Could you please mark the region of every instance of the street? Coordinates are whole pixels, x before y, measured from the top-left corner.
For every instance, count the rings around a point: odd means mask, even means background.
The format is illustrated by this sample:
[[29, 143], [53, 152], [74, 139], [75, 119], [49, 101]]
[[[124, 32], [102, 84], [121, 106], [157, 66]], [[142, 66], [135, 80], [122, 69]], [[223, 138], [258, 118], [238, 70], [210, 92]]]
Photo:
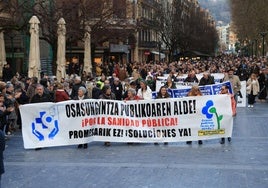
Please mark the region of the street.
[[4, 153], [5, 172], [2, 176], [2, 188], [90, 188], [94, 187], [101, 188], [150, 188], [161, 188], [165, 187], [170, 188], [179, 188], [184, 187], [188, 188], [217, 187], [266, 188], [268, 184], [268, 126], [267, 122], [268, 118], [268, 104], [257, 102], [254, 108], [241, 107], [237, 109], [237, 115], [234, 119], [234, 126], [233, 135], [231, 143], [227, 142], [223, 145], [219, 144], [220, 139], [214, 140], [204, 140], [203, 145], [199, 145], [194, 141], [191, 146], [184, 143], [185, 142], [154, 145], [155, 144], [137, 144], [129, 145], [125, 143], [111, 143], [111, 147], [107, 147], [101, 142], [96, 142], [90, 143], [87, 149], [77, 149], [76, 145], [61, 147], [54, 147], [46, 148], [37, 151], [33, 150], [24, 150], [21, 131], [15, 132], [6, 143], [7, 147]]

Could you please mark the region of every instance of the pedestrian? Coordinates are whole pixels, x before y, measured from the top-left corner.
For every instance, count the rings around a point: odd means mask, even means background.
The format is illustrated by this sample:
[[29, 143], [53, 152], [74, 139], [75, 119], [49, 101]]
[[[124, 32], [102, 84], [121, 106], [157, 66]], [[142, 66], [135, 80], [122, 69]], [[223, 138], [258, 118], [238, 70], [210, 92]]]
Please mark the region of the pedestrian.
[[[87, 91], [85, 87], [81, 86], [82, 87], [79, 87], [78, 91], [78, 95], [74, 97], [74, 100], [83, 100], [88, 99], [88, 96], [86, 95]], [[86, 143], [82, 144], [79, 144], [78, 146], [79, 150], [80, 148], [84, 148], [84, 149], [88, 148], [88, 144]]]
[[[229, 92], [229, 86], [227, 85], [223, 85], [221, 88], [220, 94], [225, 94], [229, 95], [231, 99], [232, 115], [232, 116], [236, 116], [236, 102], [234, 98], [234, 95], [230, 93]], [[221, 138], [221, 139], [220, 143], [223, 144], [225, 143], [225, 138]], [[228, 141], [230, 142], [231, 141], [231, 137], [228, 137]]]
[[255, 103], [255, 99], [258, 94], [260, 90], [259, 83], [257, 77], [255, 73], [252, 73], [249, 79], [247, 80], [246, 87], [247, 92], [248, 96], [248, 107], [254, 107], [253, 104]]
[[[104, 85], [102, 89], [102, 93], [99, 98], [100, 99], [112, 100], [116, 100], [116, 97], [114, 93], [112, 93], [111, 86], [109, 85]], [[109, 146], [112, 144], [109, 142], [105, 142], [104, 144], [105, 146]]]
[[86, 88], [85, 84], [83, 83], [82, 82], [81, 77], [79, 76], [75, 76], [74, 81], [74, 83], [72, 87], [72, 91], [70, 97], [72, 99], [73, 99], [78, 96], [78, 89], [82, 86]]
[[232, 89], [236, 103], [237, 103], [238, 96], [241, 88], [241, 83], [239, 77], [236, 75], [234, 75], [234, 71], [233, 69], [229, 69], [227, 72], [227, 74], [226, 72], [223, 79], [224, 83], [226, 81], [230, 81]]
[[176, 89], [176, 85], [172, 79], [173, 78], [169, 76], [167, 79], [166, 83], [163, 85], [167, 88], [172, 89]]
[[0, 188], [1, 188], [1, 178], [3, 173], [4, 175], [5, 170], [4, 165], [4, 160], [3, 153], [5, 149], [5, 136], [3, 131], [1, 129], [0, 131]]
[[260, 101], [261, 102], [266, 102], [267, 92], [266, 85], [265, 85], [267, 80], [265, 75], [263, 71], [264, 70], [261, 70], [258, 78], [260, 88], [260, 92], [259, 93], [258, 98]]
[[215, 84], [214, 77], [209, 74], [211, 73], [207, 72], [204, 72], [203, 75], [204, 76], [200, 79], [199, 86], [210, 85]]
[[[37, 84], [36, 87], [36, 92], [35, 92], [36, 94], [31, 98], [30, 103], [38, 103], [49, 102], [53, 102], [53, 100], [52, 100], [50, 95], [44, 92], [44, 86], [40, 84]], [[43, 148], [35, 148], [35, 150], [39, 150]]]
[[[193, 85], [191, 89], [188, 93], [187, 96], [202, 96], [203, 95], [198, 86], [197, 85]], [[201, 145], [203, 144], [202, 140], [198, 140], [198, 144]], [[186, 144], [192, 144], [192, 141], [186, 141]]]
[[28, 87], [26, 93], [29, 98], [30, 101], [35, 94], [36, 88], [36, 87], [38, 83], [38, 78], [36, 77], [32, 77], [30, 80], [29, 86]]
[[64, 89], [64, 87], [62, 83], [57, 83], [57, 88], [55, 92], [55, 94], [54, 101], [57, 102], [65, 101], [70, 99], [69, 95], [68, 94]]
[[198, 83], [199, 81], [197, 77], [196, 78], [196, 74], [194, 70], [192, 70], [187, 74], [189, 75], [185, 78], [184, 82], [189, 83], [187, 82], [194, 83]]
[[137, 94], [140, 98], [145, 100], [152, 99], [152, 91], [148, 85], [147, 84], [145, 80], [140, 80], [140, 89], [139, 87], [138, 92]]
[[122, 100], [123, 91], [123, 87], [120, 80], [118, 80], [120, 79], [116, 77], [116, 79], [115, 77], [112, 84], [111, 82], [111, 87], [112, 91], [115, 95], [116, 96], [116, 100]]
[[[157, 94], [156, 99], [161, 99], [170, 98], [170, 96], [167, 90], [167, 87], [165, 86], [161, 86]], [[169, 142], [164, 142], [164, 145], [167, 145], [168, 143]], [[158, 145], [157, 141], [156, 143], [153, 144]]]
[[44, 86], [40, 84], [37, 84], [36, 87], [36, 94], [31, 98], [30, 103], [36, 103], [49, 102], [53, 102], [53, 100], [51, 98], [50, 94], [45, 93], [44, 90]]

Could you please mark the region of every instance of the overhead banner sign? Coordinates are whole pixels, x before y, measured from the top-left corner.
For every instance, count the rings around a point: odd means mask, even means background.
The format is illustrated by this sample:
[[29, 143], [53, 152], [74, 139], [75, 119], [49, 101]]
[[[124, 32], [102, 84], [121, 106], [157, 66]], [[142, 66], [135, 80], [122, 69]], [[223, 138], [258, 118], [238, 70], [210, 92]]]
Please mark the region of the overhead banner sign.
[[97, 100], [93, 99], [81, 100], [73, 100], [57, 103], [48, 103], [28, 104], [20, 106], [20, 110], [22, 117], [22, 130], [24, 146], [27, 149], [42, 147], [60, 146], [86, 143], [95, 141], [126, 142], [141, 142], [145, 143], [156, 142], [174, 142], [212, 139], [224, 137], [232, 137], [233, 121], [230, 96], [226, 95], [216, 95], [214, 96], [186, 97], [177, 99], [168, 99], [146, 100], [133, 101]]

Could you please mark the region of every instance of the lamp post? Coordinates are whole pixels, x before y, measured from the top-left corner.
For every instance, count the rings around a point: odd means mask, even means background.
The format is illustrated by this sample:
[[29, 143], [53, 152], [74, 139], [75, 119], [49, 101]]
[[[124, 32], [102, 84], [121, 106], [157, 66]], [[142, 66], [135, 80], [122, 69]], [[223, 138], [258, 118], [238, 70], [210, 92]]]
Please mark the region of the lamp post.
[[254, 40], [255, 44], [255, 57], [257, 57], [257, 49], [258, 51], [257, 47], [258, 49], [257, 39]]
[[160, 53], [161, 49], [161, 44], [162, 44], [160, 40], [158, 44], [159, 50], [159, 64], [161, 60], [161, 53], [160, 55], [161, 51]]
[[264, 41], [265, 37], [268, 32], [261, 32], [259, 33], [262, 37], [262, 56], [264, 57], [265, 56], [264, 49]]
[[251, 41], [251, 53], [253, 59], [254, 56], [254, 41]]

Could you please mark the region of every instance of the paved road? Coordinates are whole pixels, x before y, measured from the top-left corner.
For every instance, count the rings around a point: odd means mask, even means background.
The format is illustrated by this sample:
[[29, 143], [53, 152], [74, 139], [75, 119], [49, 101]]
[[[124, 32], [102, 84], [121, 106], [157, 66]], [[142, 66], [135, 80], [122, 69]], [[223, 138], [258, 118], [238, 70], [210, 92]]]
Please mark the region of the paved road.
[[254, 108], [238, 108], [238, 114], [234, 121], [233, 141], [224, 145], [219, 144], [219, 140], [211, 140], [205, 141], [203, 145], [199, 146], [196, 142], [189, 146], [184, 143], [172, 143], [168, 145], [162, 145], [156, 146], [152, 144], [143, 144], [129, 145], [121, 143], [112, 143], [112, 147], [104, 147], [103, 143], [95, 142], [89, 144], [89, 148], [85, 150], [78, 150], [75, 146], [59, 147], [52, 147], [37, 151], [33, 150], [25, 150], [23, 146], [21, 132], [16, 132], [7, 142], [7, 147], [4, 154], [6, 171], [2, 178], [2, 188], [90, 188], [94, 187], [101, 188], [167, 188], [196, 187], [200, 188], [204, 187], [209, 188], [233, 187], [238, 188], [268, 188], [268, 103], [257, 103]]

